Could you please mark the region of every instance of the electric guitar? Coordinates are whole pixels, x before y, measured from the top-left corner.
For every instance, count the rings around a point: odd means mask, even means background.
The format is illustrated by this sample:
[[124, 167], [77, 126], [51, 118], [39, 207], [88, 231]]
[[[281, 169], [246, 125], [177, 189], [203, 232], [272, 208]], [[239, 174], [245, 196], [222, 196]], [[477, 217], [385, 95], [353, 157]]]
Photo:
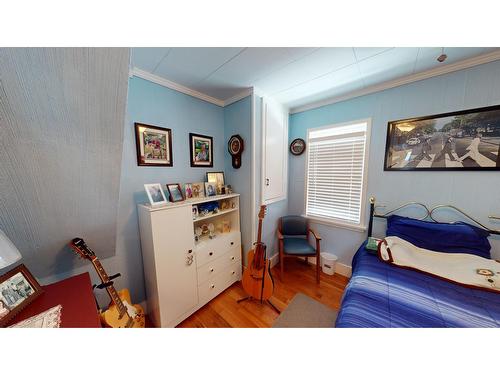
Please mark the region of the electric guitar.
[[145, 316], [142, 308], [139, 304], [132, 305], [129, 291], [126, 289], [117, 292], [113, 285], [111, 279], [107, 274], [96, 255], [81, 238], [74, 238], [69, 244], [72, 249], [81, 257], [90, 261], [93, 265], [102, 282], [105, 287], [110, 298], [111, 302], [107, 310], [101, 313], [100, 317], [103, 324], [112, 328], [145, 328]]
[[267, 300], [272, 296], [274, 287], [273, 281], [270, 272], [270, 261], [266, 257], [266, 246], [262, 241], [262, 224], [265, 214], [266, 206], [264, 205], [260, 207], [259, 216], [258, 237], [254, 249], [250, 250], [247, 256], [248, 265], [243, 274], [242, 280], [243, 288], [248, 295], [256, 299]]

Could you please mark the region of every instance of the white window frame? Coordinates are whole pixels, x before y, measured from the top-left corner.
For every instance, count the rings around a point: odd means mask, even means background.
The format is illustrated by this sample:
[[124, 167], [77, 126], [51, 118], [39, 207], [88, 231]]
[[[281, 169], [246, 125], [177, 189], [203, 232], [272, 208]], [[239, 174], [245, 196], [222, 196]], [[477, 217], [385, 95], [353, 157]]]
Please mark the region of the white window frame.
[[309, 166], [309, 153], [306, 149], [305, 181], [304, 190], [304, 199], [303, 216], [307, 218], [312, 222], [351, 230], [360, 232], [364, 232], [367, 228], [366, 223], [366, 211], [367, 193], [368, 177], [369, 151], [370, 147], [372, 119], [370, 118], [361, 119], [342, 123], [337, 123], [319, 127], [307, 129], [307, 144], [309, 143], [309, 139], [310, 132], [337, 127], [366, 123], [366, 130], [365, 149], [363, 173], [363, 179], [362, 188], [360, 220], [360, 224], [352, 224], [341, 220], [321, 218], [310, 215], [306, 215], [307, 209], [308, 174]]

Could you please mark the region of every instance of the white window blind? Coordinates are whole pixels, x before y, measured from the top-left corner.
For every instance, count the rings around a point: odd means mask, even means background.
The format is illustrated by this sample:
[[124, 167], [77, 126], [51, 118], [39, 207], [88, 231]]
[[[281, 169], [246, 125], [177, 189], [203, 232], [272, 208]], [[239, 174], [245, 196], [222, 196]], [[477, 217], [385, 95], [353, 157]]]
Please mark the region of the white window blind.
[[340, 126], [334, 126], [308, 130], [308, 152], [306, 198], [306, 216], [345, 223], [353, 225], [361, 225], [361, 211], [363, 199], [363, 190], [365, 166], [366, 138], [368, 122], [367, 121]]

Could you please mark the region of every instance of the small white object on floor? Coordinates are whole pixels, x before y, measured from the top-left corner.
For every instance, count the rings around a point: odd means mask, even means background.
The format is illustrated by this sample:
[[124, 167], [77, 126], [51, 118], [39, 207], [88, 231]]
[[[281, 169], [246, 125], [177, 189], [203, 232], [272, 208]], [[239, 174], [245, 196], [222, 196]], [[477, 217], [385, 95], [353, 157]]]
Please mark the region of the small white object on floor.
[[32, 317], [28, 318], [9, 327], [10, 328], [59, 328], [61, 321], [61, 314], [62, 306], [58, 305]]

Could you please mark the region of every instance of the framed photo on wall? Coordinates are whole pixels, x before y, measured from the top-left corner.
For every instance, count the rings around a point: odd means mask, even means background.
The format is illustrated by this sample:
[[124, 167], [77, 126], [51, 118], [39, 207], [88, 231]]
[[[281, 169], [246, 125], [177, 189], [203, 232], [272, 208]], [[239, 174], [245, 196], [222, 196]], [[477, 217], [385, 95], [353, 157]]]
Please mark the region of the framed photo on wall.
[[152, 166], [169, 167], [173, 166], [172, 151], [172, 134], [171, 129], [165, 128], [139, 123], [135, 123], [136, 148], [137, 152], [137, 166]]
[[384, 167], [384, 171], [444, 171], [448, 170], [473, 171], [500, 170], [500, 106], [492, 106], [461, 111], [401, 120], [388, 122]]
[[0, 327], [4, 327], [16, 314], [28, 305], [40, 295], [44, 292], [37, 281], [23, 264], [21, 264], [15, 268], [0, 277]]
[[191, 167], [213, 167], [213, 138], [209, 136], [200, 135], [200, 134], [189, 133], [190, 151], [190, 157]]

